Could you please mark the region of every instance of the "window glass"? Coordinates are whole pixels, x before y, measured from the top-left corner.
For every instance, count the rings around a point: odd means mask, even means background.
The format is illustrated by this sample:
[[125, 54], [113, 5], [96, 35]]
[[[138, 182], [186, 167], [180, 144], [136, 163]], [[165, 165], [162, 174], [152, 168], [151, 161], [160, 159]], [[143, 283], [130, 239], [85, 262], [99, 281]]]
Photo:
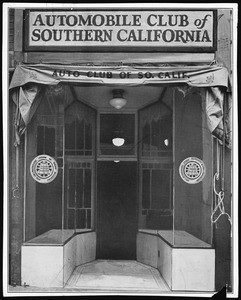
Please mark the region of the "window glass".
[[67, 165], [68, 172], [67, 173], [67, 180], [68, 184], [67, 189], [67, 218], [66, 222], [67, 226], [67, 229], [73, 229], [68, 226], [73, 226], [69, 218], [74, 218], [75, 222], [74, 224], [74, 229], [80, 229], [91, 228], [91, 220], [92, 198], [92, 183], [91, 185], [92, 177], [92, 163], [88, 163], [81, 161], [74, 160]]
[[76, 174], [75, 181], [75, 187], [74, 191], [76, 195], [76, 207], [78, 208], [82, 208], [83, 206], [83, 195], [84, 197], [83, 191], [85, 186], [84, 183], [84, 179], [83, 175], [84, 171], [83, 169], [75, 169]]
[[172, 229], [172, 170], [172, 166], [163, 164], [150, 163], [148, 164], [142, 164], [141, 170], [142, 178], [142, 209], [141, 216], [142, 214], [142, 219], [145, 218], [145, 222], [141, 225], [143, 229], [143, 226], [148, 229]]
[[174, 206], [175, 211], [174, 226], [174, 245], [178, 247], [192, 246], [205, 247], [211, 247], [212, 243], [212, 226], [211, 217], [213, 206], [213, 172], [215, 172], [215, 167], [213, 157], [213, 140], [209, 129], [205, 111], [206, 107], [205, 98], [206, 90], [194, 89], [189, 92], [185, 97], [177, 90], [175, 94], [175, 143], [174, 147], [175, 155], [175, 183]]
[[93, 148], [93, 130], [95, 130], [95, 114], [93, 110], [80, 102], [76, 101], [68, 106], [65, 111], [65, 155], [89, 156], [93, 156], [94, 151]]
[[[43, 97], [27, 129], [26, 142], [27, 146], [25, 155], [26, 167], [26, 174], [25, 183], [26, 187], [25, 210], [24, 214], [25, 218], [25, 232], [24, 241], [28, 242], [37, 238], [44, 242], [48, 243], [50, 236], [59, 243], [62, 243], [65, 236], [65, 229], [73, 229], [73, 233], [78, 229], [88, 228], [89, 230], [93, 225], [93, 195], [93, 184], [95, 125], [96, 114], [94, 110], [83, 104], [73, 99], [69, 86], [65, 85], [60, 85], [57, 90], [53, 87], [47, 87], [43, 92]], [[48, 155], [57, 162], [57, 176], [53, 181], [46, 183], [36, 181], [31, 174], [30, 170], [30, 166], [33, 160], [40, 155]], [[41, 165], [42, 169], [37, 172], [49, 172], [48, 165]]]
[[172, 111], [164, 106], [161, 102], [157, 102], [151, 106], [142, 110], [140, 113], [140, 130], [141, 152], [141, 156], [146, 157], [155, 157], [172, 156]]
[[[65, 150], [67, 174], [66, 184], [65, 188], [67, 192], [66, 197], [66, 211], [65, 226], [68, 230], [73, 227], [76, 230], [80, 229], [91, 228], [93, 209], [92, 201], [93, 189], [94, 187], [92, 183], [94, 163], [94, 140], [95, 120], [96, 116], [94, 110], [82, 103], [75, 101], [66, 108], [65, 113]], [[73, 218], [75, 222], [70, 221], [69, 218]]]
[[[100, 114], [100, 136], [99, 155], [122, 155], [131, 156], [135, 155], [136, 151], [135, 134], [135, 114]], [[118, 140], [112, 140], [116, 138]]]
[[[50, 233], [54, 230], [62, 230], [63, 221], [62, 223], [63, 212], [62, 208], [63, 198], [63, 170], [64, 166], [63, 162], [64, 158], [63, 156], [64, 116], [64, 105], [65, 101], [64, 92], [64, 87], [62, 86], [57, 90], [46, 86], [42, 91], [43, 95], [30, 124], [27, 128], [26, 141], [27, 145], [25, 154], [26, 170], [25, 187], [26, 191], [25, 196], [25, 210], [24, 214], [25, 220], [25, 226], [24, 241], [28, 241], [38, 236]], [[46, 182], [43, 180], [55, 169], [56, 176], [52, 181]], [[54, 168], [52, 164], [50, 164], [55, 160], [57, 163]], [[39, 162], [33, 166], [32, 162]], [[36, 175], [34, 178], [33, 173]]]
[[145, 229], [153, 229], [157, 230], [168, 229], [173, 230], [173, 201], [172, 194], [173, 181], [172, 147], [172, 106], [168, 107], [159, 101], [148, 107], [141, 110], [139, 114], [140, 148], [140, 164], [139, 162], [141, 178], [140, 182], [141, 186], [141, 207], [139, 223], [140, 228]]
[[172, 180], [171, 175], [171, 171], [169, 170], [154, 170], [156, 169], [152, 170], [151, 191], [151, 199], [152, 207], [150, 208], [157, 209], [169, 209], [171, 206], [172, 201], [171, 196], [171, 182]]

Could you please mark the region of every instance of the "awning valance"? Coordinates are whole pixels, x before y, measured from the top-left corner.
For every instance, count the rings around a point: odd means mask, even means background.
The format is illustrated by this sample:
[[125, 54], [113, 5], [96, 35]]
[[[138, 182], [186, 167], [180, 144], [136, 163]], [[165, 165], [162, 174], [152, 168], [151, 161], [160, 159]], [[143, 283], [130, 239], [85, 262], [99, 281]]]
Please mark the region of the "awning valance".
[[156, 66], [150, 66], [146, 64], [132, 66], [128, 65], [112, 66], [77, 65], [45, 64], [21, 64], [16, 67], [9, 87], [14, 101], [17, 106], [15, 122], [16, 136], [16, 144], [20, 144], [20, 135], [23, 134], [42, 98], [43, 86], [52, 86], [61, 83], [89, 84], [106, 85], [123, 85], [127, 86], [150, 85], [174, 85], [178, 86], [182, 85], [207, 89], [206, 106], [207, 123], [211, 133], [230, 148], [231, 146], [231, 96], [229, 90], [229, 77], [228, 70], [221, 66], [216, 65], [188, 66], [166, 66], [162, 65]]
[[134, 86], [146, 84], [158, 84], [188, 84], [189, 86], [202, 87], [213, 87], [217, 86], [228, 87], [228, 72], [226, 68], [217, 65], [195, 66], [144, 66], [95, 66], [87, 65], [83, 66], [69, 65], [35, 64], [37, 65], [19, 64], [16, 68], [11, 81], [10, 88], [11, 89], [22, 86], [30, 82], [38, 84], [49, 85], [56, 85], [61, 82], [83, 83], [111, 85], [119, 85]]

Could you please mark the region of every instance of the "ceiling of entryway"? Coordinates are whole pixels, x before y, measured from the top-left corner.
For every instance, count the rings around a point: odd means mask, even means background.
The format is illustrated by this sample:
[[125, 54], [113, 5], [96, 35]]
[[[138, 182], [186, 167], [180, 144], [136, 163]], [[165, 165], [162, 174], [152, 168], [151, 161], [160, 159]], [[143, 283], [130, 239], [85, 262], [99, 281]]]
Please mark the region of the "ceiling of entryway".
[[139, 109], [151, 103], [157, 101], [161, 97], [164, 87], [160, 87], [148, 86], [143, 85], [141, 86], [129, 87], [115, 86], [117, 87], [97, 86], [91, 86], [87, 87], [79, 86], [73, 86], [73, 91], [74, 89], [75, 96], [78, 100], [88, 104], [97, 109], [113, 109], [109, 103], [109, 101], [113, 96], [113, 92], [112, 94], [113, 89], [124, 89], [123, 97], [128, 101], [124, 109]]

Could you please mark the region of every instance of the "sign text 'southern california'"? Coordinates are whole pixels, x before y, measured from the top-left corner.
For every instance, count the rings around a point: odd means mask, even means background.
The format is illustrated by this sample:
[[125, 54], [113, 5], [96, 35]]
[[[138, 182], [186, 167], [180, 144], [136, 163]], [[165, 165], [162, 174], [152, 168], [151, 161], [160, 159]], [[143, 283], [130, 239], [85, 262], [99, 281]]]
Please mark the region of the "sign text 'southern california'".
[[186, 11], [176, 11], [172, 10], [168, 11], [130, 11], [125, 11], [28, 11], [27, 25], [27, 46], [30, 50], [35, 48], [48, 47], [73, 47], [74, 50], [78, 47], [85, 49], [97, 48], [102, 49], [108, 47], [115, 51], [119, 48], [134, 51], [139, 48], [155, 48], [159, 50], [173, 49], [174, 51], [178, 49], [182, 51], [198, 48], [209, 51], [214, 49], [215, 45], [215, 35], [216, 11], [212, 10]]

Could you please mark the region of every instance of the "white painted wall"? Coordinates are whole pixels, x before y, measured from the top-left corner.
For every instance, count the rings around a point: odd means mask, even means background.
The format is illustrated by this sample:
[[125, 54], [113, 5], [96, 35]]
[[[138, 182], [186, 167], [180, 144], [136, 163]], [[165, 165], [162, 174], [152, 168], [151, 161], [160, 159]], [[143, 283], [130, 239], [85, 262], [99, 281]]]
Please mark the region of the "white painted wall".
[[22, 259], [21, 282], [22, 285], [26, 284], [30, 286], [49, 287], [63, 287], [63, 246], [22, 246], [22, 251], [21, 256]]
[[96, 256], [96, 233], [94, 232], [89, 232], [91, 233], [87, 233], [78, 235], [75, 236], [76, 240], [76, 260], [75, 264], [76, 266], [95, 260]]
[[158, 262], [157, 267], [160, 273], [165, 280], [169, 287], [172, 287], [172, 248], [160, 238], [158, 238], [158, 249], [160, 257], [158, 257]]
[[151, 266], [157, 268], [157, 236], [153, 235], [146, 234], [139, 232], [137, 234], [137, 261], [138, 261]]
[[178, 249], [172, 248], [172, 290], [197, 291], [202, 291], [202, 292], [215, 290], [215, 285], [214, 281], [215, 277], [215, 249]]
[[64, 287], [76, 266], [95, 260], [96, 256], [96, 232], [89, 232], [87, 233], [77, 234], [64, 245], [59, 245], [53, 246], [47, 245], [36, 245], [26, 244], [21, 247], [22, 251], [21, 254], [22, 258], [21, 271], [21, 283], [22, 285], [26, 284], [30, 286], [43, 287]]
[[77, 253], [76, 244], [76, 236], [74, 236], [69, 242], [64, 245], [63, 250], [63, 267], [64, 271], [63, 275], [65, 276], [63, 278], [63, 282], [65, 285], [71, 275], [76, 266], [76, 251]]
[[172, 247], [168, 244], [164, 240], [157, 236], [141, 232], [138, 232], [137, 237], [137, 261], [138, 261], [151, 266], [157, 268], [172, 291], [196, 291], [209, 292], [215, 290], [215, 250], [210, 248], [176, 248]]

